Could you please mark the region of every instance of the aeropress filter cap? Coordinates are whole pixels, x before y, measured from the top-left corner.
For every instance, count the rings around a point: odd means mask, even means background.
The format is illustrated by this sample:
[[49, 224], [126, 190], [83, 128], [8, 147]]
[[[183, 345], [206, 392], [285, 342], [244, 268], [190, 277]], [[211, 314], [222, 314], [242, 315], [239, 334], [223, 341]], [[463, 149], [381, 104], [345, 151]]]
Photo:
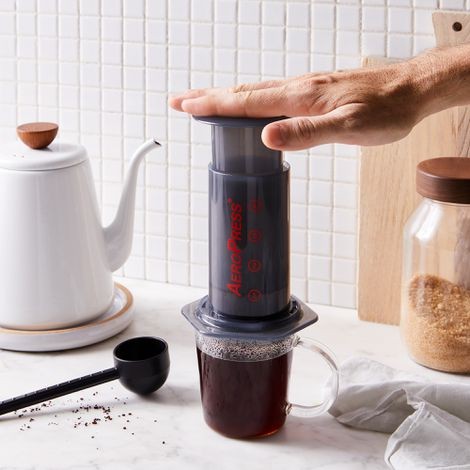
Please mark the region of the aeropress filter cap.
[[181, 312], [199, 332], [211, 336], [249, 338], [272, 340], [289, 335], [313, 323], [318, 319], [317, 314], [295, 297], [290, 295], [289, 208], [289, 181], [290, 167], [283, 159], [282, 152], [270, 149], [263, 144], [261, 134], [265, 125], [283, 118], [198, 117], [194, 119], [212, 125], [212, 160], [209, 166], [209, 295], [184, 307]]

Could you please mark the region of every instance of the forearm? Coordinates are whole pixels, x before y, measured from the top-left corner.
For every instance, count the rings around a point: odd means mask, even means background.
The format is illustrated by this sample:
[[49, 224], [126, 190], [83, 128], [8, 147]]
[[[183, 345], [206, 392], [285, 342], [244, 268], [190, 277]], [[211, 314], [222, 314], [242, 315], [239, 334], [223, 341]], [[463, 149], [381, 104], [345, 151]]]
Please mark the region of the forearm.
[[470, 43], [458, 46], [432, 49], [419, 56], [408, 61], [410, 74], [420, 96], [422, 104], [421, 117], [452, 107], [470, 104]]

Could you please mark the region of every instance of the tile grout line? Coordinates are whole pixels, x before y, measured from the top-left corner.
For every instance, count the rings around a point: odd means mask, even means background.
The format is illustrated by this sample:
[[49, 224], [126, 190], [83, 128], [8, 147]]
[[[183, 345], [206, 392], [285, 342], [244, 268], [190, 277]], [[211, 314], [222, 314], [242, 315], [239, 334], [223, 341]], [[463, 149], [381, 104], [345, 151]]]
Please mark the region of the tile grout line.
[[[314, 302], [313, 292], [310, 298], [310, 281], [309, 281], [311, 266], [310, 256], [311, 240], [311, 231], [312, 233], [310, 217], [309, 201], [312, 179], [311, 174], [312, 165], [311, 160], [314, 156], [312, 150], [307, 149], [306, 153], [307, 163], [307, 172], [308, 178], [306, 179], [307, 191], [306, 197], [307, 211], [306, 246], [306, 256], [307, 260], [306, 279], [306, 296], [305, 298], [307, 302]], [[313, 2], [309, 4], [309, 29], [310, 33], [309, 42], [309, 72], [314, 73], [315, 65], [314, 56], [315, 52], [314, 39], [314, 31], [313, 27], [315, 14], [314, 9], [316, 3]]]
[[35, 40], [36, 38], [35, 44], [36, 78], [35, 89], [36, 93], [35, 112], [35, 118], [37, 122], [39, 119], [39, 85], [40, 81], [39, 76], [39, 33], [38, 35], [39, 29], [39, 19], [38, 6], [36, 2], [36, 7], [34, 12], [36, 25]]
[[[165, 268], [165, 282], [169, 282], [169, 276], [170, 272], [169, 265], [169, 232], [170, 234], [169, 225], [170, 221], [169, 212], [169, 187], [170, 173], [169, 150], [169, 122], [170, 118], [168, 106], [165, 107], [166, 127], [166, 146], [165, 157], [166, 169], [165, 167], [166, 175], [165, 191], [166, 199], [165, 228], [165, 247], [166, 257], [164, 266]], [[165, 84], [168, 91], [169, 86], [168, 86], [170, 77], [169, 62], [169, 55], [170, 51], [169, 42], [169, 12], [171, 0], [166, 0], [165, 16], [166, 54], [166, 82]]]
[[[121, 113], [120, 125], [121, 137], [120, 135], [121, 155], [121, 188], [124, 184], [124, 177], [126, 166], [125, 144], [124, 127], [124, 99], [125, 87], [124, 64], [124, 49], [125, 29], [124, 25], [125, 21], [124, 16], [124, 7], [122, 2], [120, 2], [121, 34], [120, 61], [121, 66], [120, 73], [120, 77], [121, 87], [120, 92], [121, 104], [121, 108], [120, 115]], [[126, 267], [124, 263], [121, 270], [125, 278], [126, 276]], [[104, 204], [103, 197], [102, 195], [102, 204]], [[102, 123], [103, 118], [102, 116], [101, 121]]]
[[[15, 17], [14, 28], [14, 47], [15, 57], [18, 58], [18, 1], [20, 0], [15, 0], [15, 6], [14, 13]], [[17, 127], [19, 123], [18, 104], [18, 84], [19, 68], [18, 60], [16, 60], [15, 72], [16, 84], [14, 88], [15, 92], [15, 101], [17, 105], [15, 108], [15, 123]]]
[[[336, 158], [337, 158], [335, 145], [332, 146], [332, 176], [330, 194], [332, 203], [330, 211], [331, 222], [330, 225], [330, 258], [329, 289], [329, 304], [334, 305], [333, 271], [334, 246], [335, 212], [334, 189], [336, 174]], [[335, 33], [333, 37], [333, 44], [335, 59], [335, 69], [336, 69], [338, 57], [337, 51], [338, 41], [337, 37], [338, 31], [338, 0], [335, 0], [334, 5], [334, 23]]]
[[416, 42], [415, 35], [416, 37], [415, 30], [415, 10], [412, 6], [410, 10], [411, 16], [411, 51], [412, 55], [414, 55]]
[[[147, 91], [147, 83], [148, 79], [147, 68], [147, 52], [148, 48], [147, 43], [147, 2], [143, 0], [143, 43], [141, 47], [143, 47], [143, 51], [144, 67], [143, 71], [144, 75], [144, 86], [143, 97], [144, 115], [143, 124], [144, 140], [148, 140], [148, 124]], [[147, 280], [147, 267], [148, 263], [147, 254], [147, 242], [148, 238], [147, 229], [147, 199], [148, 195], [147, 188], [147, 161], [144, 157], [142, 172], [143, 170], [143, 242], [143, 269], [142, 278]], [[154, 131], [152, 129], [150, 138], [154, 139]]]
[[386, 1], [384, 7], [384, 22], [385, 50], [385, 57], [389, 57], [389, 33], [388, 29], [389, 25], [388, 18], [388, 10], [389, 6], [388, 5], [388, 1]]
[[[260, 78], [261, 76], [261, 80], [266, 80], [266, 79], [263, 68], [262, 55], [263, 50], [262, 29], [261, 25], [256, 25], [257, 29], [258, 38], [260, 46], [259, 49], [258, 63]], [[261, 1], [258, 5], [258, 13], [261, 19]], [[237, 24], [240, 24], [239, 12], [238, 10], [237, 20]], [[237, 47], [238, 49], [238, 45], [237, 43]]]
[[[188, 148], [189, 156], [189, 169], [187, 177], [188, 193], [188, 231], [187, 235], [188, 235], [186, 251], [187, 261], [186, 265], [188, 283], [191, 287], [193, 283], [191, 273], [191, 258], [192, 250], [191, 241], [192, 235], [191, 212], [192, 208], [191, 193], [191, 174], [192, 154], [191, 150], [192, 134], [192, 122], [191, 120], [188, 128], [189, 140]], [[188, 0], [189, 16], [189, 55], [189, 88], [192, 88], [192, 32], [191, 28], [192, 20], [192, 2]]]
[[[359, 220], [358, 213], [358, 194], [360, 167], [361, 162], [360, 155], [360, 149], [358, 145], [356, 148], [356, 175], [355, 182], [356, 180], [355, 203], [355, 209], [354, 207], [356, 228], [355, 230], [356, 236], [356, 245], [355, 243], [356, 250], [355, 259], [357, 259], [357, 242], [358, 238], [357, 236], [359, 224], [358, 221]], [[363, 57], [363, 27], [362, 23], [363, 13], [363, 2], [361, 1], [359, 5], [359, 51], [360, 57]], [[355, 288], [354, 297], [354, 307], [356, 307], [358, 303], [358, 291], [357, 287], [358, 271], [358, 264], [356, 260], [354, 272], [354, 284]], [[339, 257], [335, 257], [335, 259], [340, 259]]]
[[[283, 35], [283, 44], [282, 55], [283, 59], [282, 64], [284, 77], [287, 77], [288, 72], [287, 67], [287, 62], [286, 58], [287, 52], [287, 33], [286, 29], [287, 21], [287, 8], [285, 3], [283, 9], [283, 25], [282, 29]], [[292, 176], [290, 170], [289, 175], [289, 192], [288, 196], [289, 208], [288, 207], [289, 213], [289, 251], [288, 255], [289, 263], [289, 277], [288, 282], [291, 287], [292, 267], [291, 238], [292, 223], [291, 220], [291, 204], [290, 200], [291, 194], [291, 188]], [[263, 14], [263, 10], [262, 8], [261, 24], [263, 24], [264, 15]]]
[[[102, 109], [100, 105], [100, 131], [98, 137], [99, 141], [99, 145], [100, 155], [98, 156], [99, 160], [100, 173], [99, 198], [101, 205], [101, 211], [103, 212], [104, 201], [103, 194], [104, 167], [103, 144], [103, 136], [102, 113]], [[99, 53], [99, 71], [98, 69], [100, 84], [102, 83], [102, 78], [103, 74], [102, 69], [102, 23], [102, 18], [101, 3], [99, 4], [100, 9], [98, 15]], [[99, 88], [99, 101], [101, 105], [103, 98], [103, 90], [101, 86]], [[79, 12], [78, 18], [80, 22], [80, 10]], [[79, 57], [81, 63], [81, 49]], [[80, 37], [78, 41], [80, 45], [81, 43]], [[79, 135], [81, 138], [81, 129]], [[78, 89], [81, 89], [80, 85]], [[79, 118], [79, 122], [81, 121]]]
[[[237, 46], [238, 46], [239, 40], [239, 25], [237, 21], [235, 29], [235, 45], [236, 43], [235, 50], [235, 75], [236, 81], [235, 85], [239, 84], [240, 77], [239, 68], [239, 50]], [[238, 0], [236, 3], [236, 16], [238, 19]]]
[[[57, 65], [56, 70], [56, 74], [55, 81], [56, 79], [55, 87], [56, 109], [57, 120], [61, 123], [62, 112], [60, 106], [60, 100], [59, 89], [60, 85], [59, 76], [59, 44], [57, 39], [55, 46], [55, 61]], [[56, 6], [55, 23], [56, 29], [58, 34], [59, 25], [58, 0], [57, 1]], [[60, 131], [60, 126], [59, 129]]]
[[[309, 148], [306, 153], [307, 165], [307, 173], [308, 177], [306, 180], [306, 193], [307, 213], [307, 227], [305, 231], [306, 235], [306, 242], [304, 246], [306, 253], [306, 276], [304, 288], [305, 288], [305, 298], [307, 302], [312, 302], [314, 298], [310, 298], [309, 280], [310, 264], [310, 245], [311, 239], [310, 234], [311, 230], [310, 225], [310, 212], [308, 208], [308, 204], [311, 187], [311, 177], [310, 179], [312, 165], [311, 161], [312, 155]], [[308, 28], [310, 33], [309, 40], [309, 72], [314, 73], [314, 62], [313, 58], [314, 52], [313, 42], [314, 40], [313, 27], [314, 3], [312, 2], [308, 8]]]

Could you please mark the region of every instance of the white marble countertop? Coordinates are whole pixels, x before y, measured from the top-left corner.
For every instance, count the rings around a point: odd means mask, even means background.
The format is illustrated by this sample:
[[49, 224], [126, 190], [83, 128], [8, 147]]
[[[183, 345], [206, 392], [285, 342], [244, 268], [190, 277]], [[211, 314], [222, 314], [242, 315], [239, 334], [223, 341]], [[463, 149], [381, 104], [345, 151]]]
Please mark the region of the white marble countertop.
[[[284, 427], [274, 436], [250, 441], [238, 441], [225, 438], [212, 431], [204, 422], [200, 405], [197, 363], [192, 329], [179, 312], [181, 306], [206, 294], [199, 289], [123, 279], [122, 283], [132, 290], [136, 304], [136, 318], [128, 329], [116, 337], [94, 346], [60, 353], [20, 353], [0, 351], [0, 400], [9, 397], [112, 366], [112, 348], [125, 338], [140, 335], [162, 336], [169, 342], [171, 361], [171, 371], [166, 386], [147, 399], [133, 395], [115, 382], [57, 399], [49, 406], [21, 417], [11, 414], [0, 417], [0, 469], [103, 469], [110, 470], [129, 469], [235, 469], [241, 467], [252, 470], [293, 468], [346, 470], [386, 468], [383, 457], [388, 435], [354, 430], [341, 426], [329, 414], [311, 420], [289, 417]], [[367, 356], [394, 367], [416, 372], [439, 381], [470, 381], [469, 377], [457, 377], [424, 369], [408, 359], [396, 327], [359, 322], [354, 311], [321, 306], [317, 306], [321, 321], [301, 332], [328, 345], [340, 361], [353, 355]], [[322, 368], [305, 353], [295, 353], [290, 398], [306, 398], [322, 378]], [[111, 420], [105, 420], [102, 407], [110, 407]], [[93, 425], [93, 418], [101, 418]]]

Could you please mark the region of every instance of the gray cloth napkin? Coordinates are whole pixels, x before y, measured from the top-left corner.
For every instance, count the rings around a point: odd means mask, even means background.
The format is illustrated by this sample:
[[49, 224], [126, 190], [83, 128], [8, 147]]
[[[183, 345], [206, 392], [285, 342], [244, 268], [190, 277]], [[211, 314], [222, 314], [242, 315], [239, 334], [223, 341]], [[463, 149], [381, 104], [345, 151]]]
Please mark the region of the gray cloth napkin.
[[470, 470], [470, 385], [444, 383], [442, 384], [431, 383], [425, 379], [389, 367], [366, 358], [352, 358], [343, 363], [340, 368], [340, 389], [338, 399], [329, 411], [342, 424], [360, 429], [391, 433], [385, 453], [385, 460], [390, 468], [398, 470], [418, 470], [423, 469]]

